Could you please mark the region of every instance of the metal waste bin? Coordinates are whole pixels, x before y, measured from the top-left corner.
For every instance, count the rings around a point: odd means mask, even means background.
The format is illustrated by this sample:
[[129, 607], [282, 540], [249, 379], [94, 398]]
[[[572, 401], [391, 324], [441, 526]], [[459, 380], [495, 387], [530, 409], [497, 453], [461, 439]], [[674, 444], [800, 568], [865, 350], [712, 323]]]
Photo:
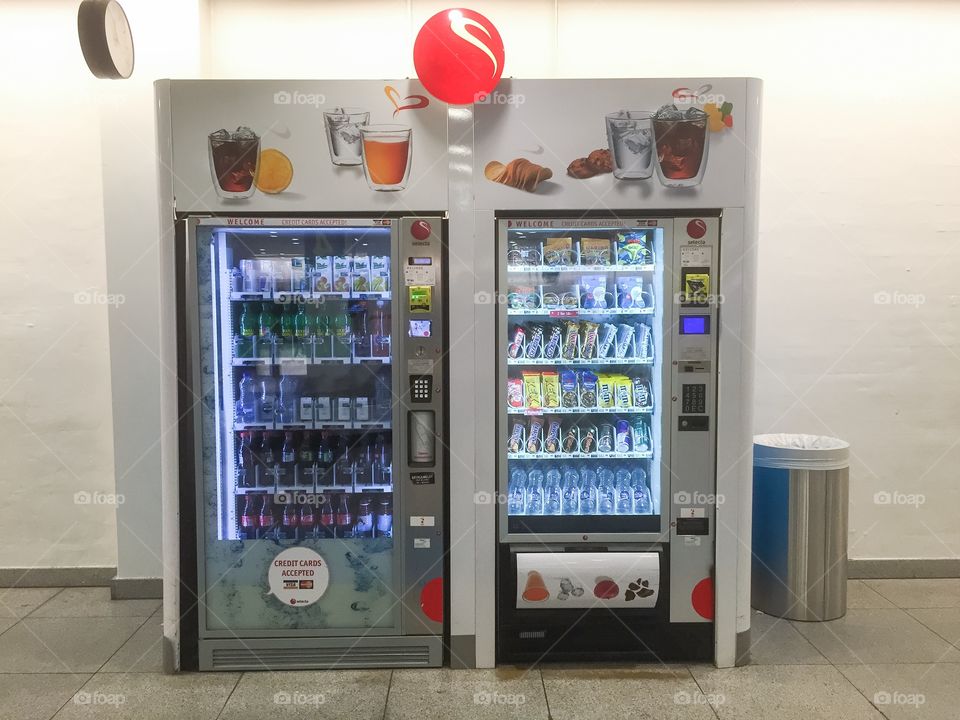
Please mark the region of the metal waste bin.
[[794, 620], [821, 621], [842, 617], [846, 612], [849, 463], [849, 444], [833, 437], [790, 434], [768, 434], [754, 437], [753, 517], [752, 532], [752, 606], [767, 614]]

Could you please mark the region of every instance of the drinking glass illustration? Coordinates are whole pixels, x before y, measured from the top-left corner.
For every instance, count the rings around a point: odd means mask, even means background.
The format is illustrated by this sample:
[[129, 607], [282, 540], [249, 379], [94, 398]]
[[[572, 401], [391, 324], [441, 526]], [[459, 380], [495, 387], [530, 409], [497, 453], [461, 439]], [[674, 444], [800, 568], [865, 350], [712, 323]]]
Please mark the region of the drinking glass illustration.
[[223, 129], [211, 133], [208, 137], [209, 162], [214, 186], [219, 197], [227, 199], [239, 199], [251, 197], [255, 190], [254, 183], [258, 167], [260, 152], [260, 137], [249, 128], [241, 127], [233, 132]]
[[334, 165], [347, 166], [356, 166], [362, 164], [362, 155], [360, 127], [369, 124], [370, 113], [360, 108], [345, 107], [323, 112], [326, 135], [331, 160]]
[[403, 190], [407, 182], [412, 158], [412, 129], [408, 126], [396, 124], [360, 126], [364, 175], [372, 190], [383, 191]]
[[643, 179], [651, 177], [653, 173], [653, 135], [651, 121], [654, 113], [646, 111], [621, 111], [606, 115], [606, 127], [608, 142], [613, 162], [613, 175], [619, 179]]
[[546, 588], [544, 580], [541, 574], [537, 571], [529, 571], [527, 577], [526, 584], [521, 598], [529, 602], [541, 602], [545, 600], [549, 597], [549, 592]]
[[691, 187], [700, 184], [707, 164], [708, 146], [708, 115], [695, 107], [682, 112], [674, 106], [664, 106], [655, 113], [653, 119], [653, 127], [657, 156], [656, 168], [661, 183], [667, 187]]

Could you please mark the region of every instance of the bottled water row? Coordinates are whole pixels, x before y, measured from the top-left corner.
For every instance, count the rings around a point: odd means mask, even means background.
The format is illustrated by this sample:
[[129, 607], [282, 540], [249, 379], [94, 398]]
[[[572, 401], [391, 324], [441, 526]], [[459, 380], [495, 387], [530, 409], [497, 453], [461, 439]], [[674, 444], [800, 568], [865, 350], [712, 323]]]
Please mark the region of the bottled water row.
[[653, 514], [653, 505], [645, 471], [641, 468], [614, 468], [603, 466], [593, 468], [586, 464], [577, 467], [570, 465], [548, 466], [545, 471], [537, 467], [527, 471], [516, 467], [510, 473], [507, 501], [508, 515], [636, 515]]

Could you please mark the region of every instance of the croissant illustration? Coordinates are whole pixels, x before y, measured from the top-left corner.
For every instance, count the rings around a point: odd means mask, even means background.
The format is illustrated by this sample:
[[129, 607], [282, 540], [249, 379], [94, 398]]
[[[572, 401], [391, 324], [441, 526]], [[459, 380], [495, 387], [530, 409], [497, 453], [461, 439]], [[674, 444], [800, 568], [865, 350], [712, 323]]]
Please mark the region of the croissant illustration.
[[551, 178], [553, 174], [550, 169], [536, 164], [523, 158], [516, 158], [505, 165], [497, 161], [492, 161], [485, 166], [484, 174], [488, 180], [530, 192], [535, 192], [540, 183]]

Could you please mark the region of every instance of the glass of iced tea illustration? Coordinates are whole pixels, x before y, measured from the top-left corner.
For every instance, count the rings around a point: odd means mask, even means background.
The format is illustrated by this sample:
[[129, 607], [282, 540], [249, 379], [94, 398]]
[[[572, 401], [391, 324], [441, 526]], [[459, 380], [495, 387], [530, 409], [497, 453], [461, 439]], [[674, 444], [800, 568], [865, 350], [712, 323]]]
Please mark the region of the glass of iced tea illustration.
[[334, 165], [347, 166], [356, 166], [362, 164], [362, 154], [360, 128], [369, 123], [370, 113], [360, 108], [344, 107], [323, 112], [326, 135], [331, 160]]
[[249, 128], [240, 126], [234, 133], [224, 129], [215, 131], [208, 136], [209, 161], [213, 183], [219, 197], [227, 199], [239, 199], [251, 197], [255, 190], [254, 183], [258, 167], [260, 151], [260, 137]]
[[656, 168], [660, 181], [664, 186], [681, 188], [696, 186], [701, 182], [707, 164], [708, 144], [708, 115], [697, 108], [689, 108], [684, 112], [673, 106], [664, 106], [655, 113], [653, 119], [653, 128], [657, 157]]
[[407, 183], [412, 159], [412, 129], [408, 126], [396, 124], [365, 125], [360, 128], [364, 174], [371, 189], [379, 191], [389, 191], [402, 190]]

